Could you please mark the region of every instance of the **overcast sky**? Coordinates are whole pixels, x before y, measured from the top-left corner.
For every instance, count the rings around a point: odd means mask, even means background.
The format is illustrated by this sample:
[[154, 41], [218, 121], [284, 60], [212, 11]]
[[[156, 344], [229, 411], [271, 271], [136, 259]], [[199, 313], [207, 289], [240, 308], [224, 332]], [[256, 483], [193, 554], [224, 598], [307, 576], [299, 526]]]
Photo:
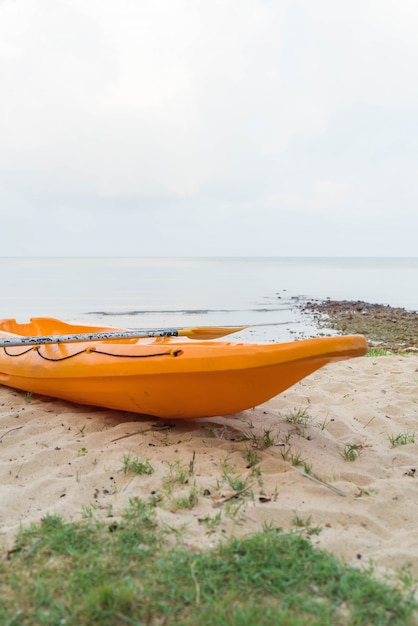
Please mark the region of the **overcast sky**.
[[0, 0], [0, 255], [267, 256], [418, 256], [418, 0]]

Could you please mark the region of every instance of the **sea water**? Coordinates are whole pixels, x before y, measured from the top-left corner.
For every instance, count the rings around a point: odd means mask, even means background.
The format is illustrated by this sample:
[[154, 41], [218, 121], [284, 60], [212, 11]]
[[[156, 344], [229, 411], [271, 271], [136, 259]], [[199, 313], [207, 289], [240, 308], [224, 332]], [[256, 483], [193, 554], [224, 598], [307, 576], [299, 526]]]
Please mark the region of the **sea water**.
[[240, 341], [283, 341], [316, 334], [317, 330], [309, 316], [300, 311], [300, 305], [311, 299], [345, 299], [392, 305], [418, 311], [418, 258], [249, 258], [0, 258], [0, 273], [1, 297], [0, 318], [14, 318], [20, 321], [42, 316], [57, 317], [66, 321], [108, 325], [127, 328], [167, 328], [189, 326], [230, 326], [251, 325], [249, 329], [229, 338]]

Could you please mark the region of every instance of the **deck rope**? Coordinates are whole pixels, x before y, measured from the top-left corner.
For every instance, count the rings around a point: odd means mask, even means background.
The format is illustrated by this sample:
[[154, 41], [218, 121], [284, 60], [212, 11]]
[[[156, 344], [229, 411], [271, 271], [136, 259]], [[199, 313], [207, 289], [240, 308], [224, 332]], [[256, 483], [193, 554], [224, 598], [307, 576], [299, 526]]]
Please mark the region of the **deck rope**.
[[20, 353], [16, 354], [11, 354], [7, 352], [7, 348], [5, 347], [3, 347], [4, 352], [7, 356], [14, 357], [22, 356], [23, 355], [35, 349], [32, 347], [31, 347]]
[[12, 354], [8, 352], [6, 347], [3, 348], [5, 354], [10, 357], [19, 357], [24, 355], [33, 350], [37, 352], [38, 356], [47, 361], [57, 362], [66, 360], [77, 356], [84, 353], [93, 353], [108, 356], [119, 358], [132, 358], [136, 359], [141, 358], [148, 358], [164, 356], [171, 356], [176, 357], [182, 355], [182, 350], [172, 350], [168, 352], [138, 355], [130, 354], [118, 354], [106, 352], [107, 351], [98, 350], [94, 347], [81, 350], [72, 354], [57, 358], [48, 357], [40, 352], [40, 346], [35, 346], [17, 354]]

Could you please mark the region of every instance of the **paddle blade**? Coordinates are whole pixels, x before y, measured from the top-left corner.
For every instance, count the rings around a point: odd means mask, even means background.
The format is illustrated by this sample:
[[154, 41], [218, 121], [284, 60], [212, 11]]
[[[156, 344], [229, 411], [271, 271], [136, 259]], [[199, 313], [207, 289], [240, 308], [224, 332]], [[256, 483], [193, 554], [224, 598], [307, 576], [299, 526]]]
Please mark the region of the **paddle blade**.
[[191, 339], [201, 340], [205, 340], [216, 339], [230, 334], [237, 333], [249, 327], [247, 326], [243, 326], [239, 327], [201, 327], [178, 329], [178, 336], [183, 336], [187, 337]]

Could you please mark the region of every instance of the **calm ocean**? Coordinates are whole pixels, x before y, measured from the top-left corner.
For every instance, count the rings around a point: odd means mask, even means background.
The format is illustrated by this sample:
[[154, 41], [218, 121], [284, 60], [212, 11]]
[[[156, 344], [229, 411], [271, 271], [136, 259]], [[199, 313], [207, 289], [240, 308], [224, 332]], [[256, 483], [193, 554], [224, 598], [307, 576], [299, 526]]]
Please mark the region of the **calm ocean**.
[[57, 317], [70, 322], [77, 321], [131, 328], [157, 328], [166, 327], [252, 324], [252, 328], [233, 337], [237, 340], [282, 341], [316, 334], [308, 318], [297, 310], [299, 299], [359, 299], [418, 311], [418, 258], [0, 258], [0, 283], [2, 287], [1, 318], [11, 317], [23, 321], [39, 316]]

